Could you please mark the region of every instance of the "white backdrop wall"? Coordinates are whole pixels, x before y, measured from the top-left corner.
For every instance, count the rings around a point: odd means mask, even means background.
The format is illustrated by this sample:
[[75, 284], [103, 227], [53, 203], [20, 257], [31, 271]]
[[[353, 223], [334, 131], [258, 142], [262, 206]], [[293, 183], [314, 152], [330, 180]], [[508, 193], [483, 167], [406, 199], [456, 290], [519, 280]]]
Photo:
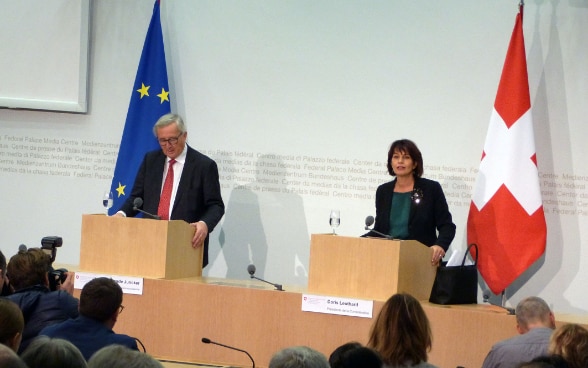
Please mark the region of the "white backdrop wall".
[[[322, 1], [162, 1], [162, 18], [173, 110], [185, 116], [189, 130], [189, 144], [217, 160], [227, 214], [211, 235], [211, 264], [204, 270], [207, 276], [247, 279], [246, 265], [256, 263], [259, 277], [286, 284], [306, 285], [310, 234], [329, 232], [328, 217], [331, 208], [341, 209], [342, 219], [338, 234], [353, 236], [362, 234], [365, 215], [374, 214], [374, 195], [377, 185], [390, 179], [384, 171], [388, 144], [399, 138], [412, 138], [424, 152], [425, 176], [439, 181], [444, 187], [458, 232], [451, 249], [464, 249], [468, 207], [498, 83], [517, 10], [517, 1]], [[4, 208], [1, 249], [9, 258], [20, 244], [38, 246], [43, 235], [60, 235], [65, 239], [57, 261], [74, 265], [79, 262], [81, 214], [103, 212], [100, 197], [110, 183], [137, 66], [153, 5], [152, 0], [116, 1], [92, 1], [88, 114], [0, 109], [0, 166]], [[587, 158], [588, 66], [588, 0], [527, 1], [524, 26], [539, 169], [548, 229], [547, 251], [543, 257], [505, 292], [511, 306], [527, 295], [543, 296], [557, 312], [585, 314], [588, 310], [588, 296], [581, 285], [587, 277], [588, 181]]]

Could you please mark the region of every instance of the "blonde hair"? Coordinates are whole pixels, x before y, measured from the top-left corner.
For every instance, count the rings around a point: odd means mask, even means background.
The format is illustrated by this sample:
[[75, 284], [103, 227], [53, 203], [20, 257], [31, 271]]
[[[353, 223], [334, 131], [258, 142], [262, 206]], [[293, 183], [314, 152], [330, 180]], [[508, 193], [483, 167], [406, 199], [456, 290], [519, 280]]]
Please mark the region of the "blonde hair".
[[565, 324], [555, 330], [550, 339], [549, 353], [562, 356], [568, 363], [571, 368], [584, 368], [588, 367], [588, 330], [585, 328], [577, 324]]

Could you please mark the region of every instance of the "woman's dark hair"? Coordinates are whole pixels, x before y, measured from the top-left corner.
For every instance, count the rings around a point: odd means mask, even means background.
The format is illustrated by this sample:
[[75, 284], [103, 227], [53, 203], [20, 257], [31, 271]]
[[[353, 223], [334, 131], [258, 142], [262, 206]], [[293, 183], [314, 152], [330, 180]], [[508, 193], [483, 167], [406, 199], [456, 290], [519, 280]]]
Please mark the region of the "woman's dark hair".
[[368, 347], [372, 348], [380, 354], [386, 364], [391, 366], [402, 365], [410, 362], [417, 364], [427, 361], [427, 353], [432, 347], [432, 335], [429, 321], [421, 305], [417, 299], [408, 294], [401, 293], [394, 295], [386, 301], [371, 328]]
[[399, 139], [401, 140], [394, 141], [391, 145], [388, 154], [387, 167], [388, 171], [391, 176], [395, 176], [391, 163], [392, 157], [395, 152], [405, 153], [410, 155], [412, 159], [416, 164], [416, 166], [413, 172], [413, 176], [420, 178], [423, 174], [423, 160], [422, 155], [415, 143], [410, 140], [406, 139]]

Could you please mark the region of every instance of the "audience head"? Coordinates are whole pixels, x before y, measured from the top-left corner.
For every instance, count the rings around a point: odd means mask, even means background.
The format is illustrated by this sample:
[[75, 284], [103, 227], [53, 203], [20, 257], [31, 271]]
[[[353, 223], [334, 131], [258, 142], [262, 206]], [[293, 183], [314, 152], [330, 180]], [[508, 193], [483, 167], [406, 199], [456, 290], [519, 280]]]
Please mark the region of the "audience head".
[[21, 310], [17, 304], [7, 299], [0, 298], [0, 344], [5, 345], [14, 351], [17, 352], [21, 342], [24, 325], [24, 318]]
[[555, 355], [550, 355], [548, 356], [542, 356], [535, 358], [529, 362], [522, 363], [516, 367], [518, 368], [569, 368], [567, 363], [561, 356]]
[[50, 257], [39, 248], [30, 248], [26, 250], [20, 250], [16, 255], [12, 256], [7, 266], [7, 274], [11, 284], [16, 291], [31, 287], [40, 284], [48, 286], [47, 272], [49, 271], [50, 265]]
[[6, 258], [0, 249], [0, 281], [3, 281], [6, 276], [7, 269], [6, 271], [7, 264], [6, 259]]
[[80, 294], [79, 309], [80, 314], [86, 317], [102, 322], [115, 321], [119, 313], [122, 304], [123, 294], [122, 289], [117, 282], [110, 278], [104, 277], [100, 277], [92, 280], [85, 284]]
[[331, 368], [338, 367], [342, 367], [342, 362], [346, 353], [352, 350], [359, 348], [363, 346], [361, 343], [353, 341], [354, 342], [349, 342], [342, 345], [336, 348], [330, 355], [328, 359], [329, 365], [330, 363]]
[[556, 329], [550, 338], [549, 352], [551, 354], [562, 356], [567, 361], [570, 368], [584, 368], [588, 367], [588, 330], [577, 324], [566, 324]]
[[88, 368], [163, 368], [163, 365], [158, 361], [149, 355], [145, 353], [130, 349], [124, 346], [114, 344], [102, 348], [92, 355], [88, 362]]
[[79, 349], [70, 342], [66, 340], [57, 338], [51, 338], [44, 336], [38, 336], [26, 349], [22, 355], [22, 360], [26, 363], [29, 368], [86, 368], [87, 364]]
[[5, 368], [28, 368], [22, 360], [12, 349], [7, 346], [0, 344], [0, 367]]
[[518, 303], [515, 310], [517, 325], [517, 329], [519, 333], [523, 334], [527, 332], [532, 328], [541, 327], [555, 328], [555, 319], [553, 314], [546, 302], [542, 299], [538, 297], [527, 297]]
[[12, 292], [7, 276], [7, 263], [6, 258], [2, 252], [0, 250], [0, 296], [3, 296], [10, 295]]
[[383, 362], [378, 353], [371, 349], [363, 346], [357, 342], [350, 342], [340, 346], [332, 352], [328, 360], [331, 368], [380, 368], [383, 366]]
[[321, 353], [311, 348], [304, 346], [296, 346], [283, 349], [274, 354], [271, 359], [269, 364], [269, 368], [330, 368], [326, 357]]
[[419, 301], [409, 294], [395, 294], [386, 301], [371, 328], [368, 346], [377, 351], [387, 365], [402, 365], [408, 362], [415, 364], [427, 361], [427, 351], [431, 349], [432, 343], [432, 335], [429, 321]]

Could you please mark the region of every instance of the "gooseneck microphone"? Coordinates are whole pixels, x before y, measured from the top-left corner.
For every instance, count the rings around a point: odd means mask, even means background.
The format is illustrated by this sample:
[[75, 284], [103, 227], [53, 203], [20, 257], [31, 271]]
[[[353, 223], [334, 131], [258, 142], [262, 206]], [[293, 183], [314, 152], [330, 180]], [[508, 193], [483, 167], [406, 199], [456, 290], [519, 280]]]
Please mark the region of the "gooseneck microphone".
[[389, 235], [387, 235], [378, 231], [374, 230], [371, 228], [369, 227], [373, 225], [375, 221], [374, 217], [370, 215], [371, 216], [367, 216], [365, 220], [365, 230], [370, 230], [370, 232], [374, 233], [386, 239], [390, 239], [388, 240], [394, 239]]
[[252, 357], [247, 351], [230, 346], [215, 342], [207, 338], [203, 337], [201, 341], [206, 344], [212, 344], [216, 345], [230, 349], [245, 353], [248, 356], [252, 363], [252, 367], [255, 368], [255, 363]]
[[256, 271], [256, 269], [255, 265], [251, 264], [247, 267], [248, 274], [249, 273], [251, 278], [256, 279], [263, 282], [267, 283], [274, 286], [278, 291], [285, 291], [282, 287], [282, 285], [280, 284], [271, 283], [271, 282], [264, 280], [255, 276], [254, 275]]
[[493, 303], [489, 300], [489, 296], [488, 294], [484, 294], [483, 297], [483, 302], [487, 303], [494, 306], [504, 309], [507, 313], [509, 315], [515, 315], [515, 309], [501, 305]]
[[153, 219], [159, 220], [161, 219], [160, 216], [149, 213], [139, 208], [142, 207], [143, 203], [143, 202], [142, 198], [138, 197], [136, 197], [133, 202], [133, 210], [137, 211]]

